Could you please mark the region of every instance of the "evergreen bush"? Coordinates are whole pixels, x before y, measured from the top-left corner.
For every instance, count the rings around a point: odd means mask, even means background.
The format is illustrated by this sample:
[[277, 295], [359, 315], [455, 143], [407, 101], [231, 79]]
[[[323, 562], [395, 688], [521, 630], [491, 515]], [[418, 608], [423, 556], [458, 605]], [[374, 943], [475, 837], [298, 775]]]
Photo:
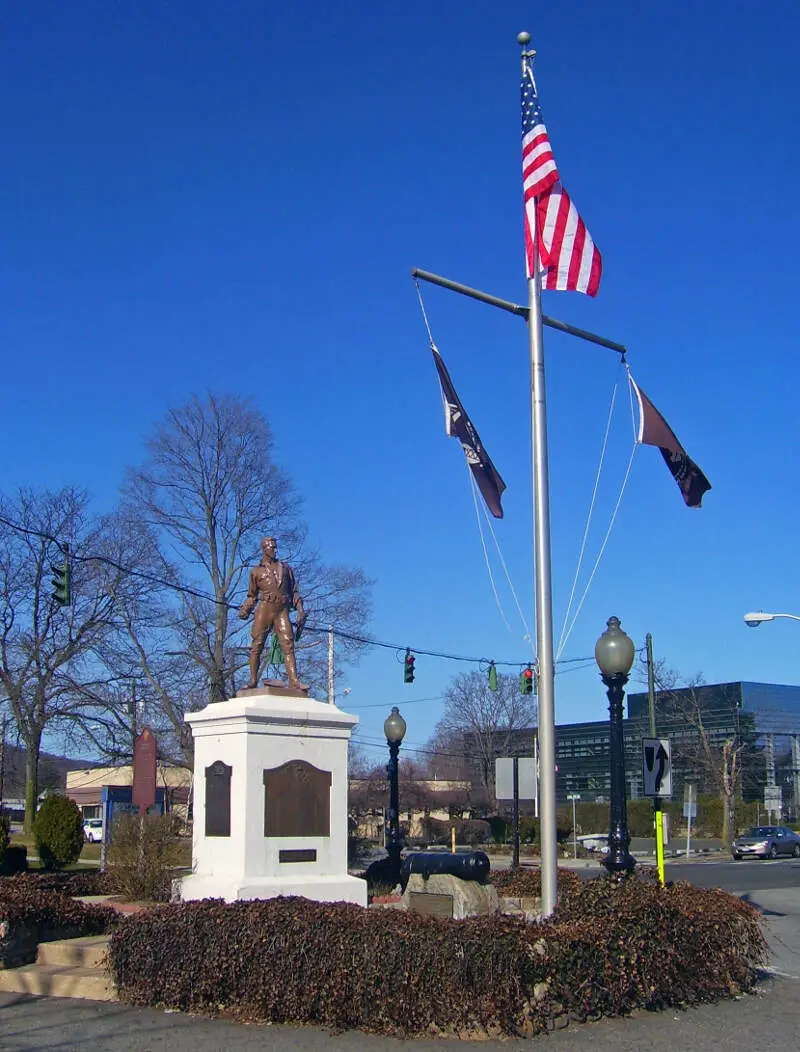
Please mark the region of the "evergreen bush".
[[45, 799], [37, 812], [33, 824], [33, 833], [36, 849], [43, 866], [48, 869], [59, 868], [77, 861], [80, 856], [84, 843], [83, 822], [81, 811], [75, 803], [65, 796], [54, 794]]

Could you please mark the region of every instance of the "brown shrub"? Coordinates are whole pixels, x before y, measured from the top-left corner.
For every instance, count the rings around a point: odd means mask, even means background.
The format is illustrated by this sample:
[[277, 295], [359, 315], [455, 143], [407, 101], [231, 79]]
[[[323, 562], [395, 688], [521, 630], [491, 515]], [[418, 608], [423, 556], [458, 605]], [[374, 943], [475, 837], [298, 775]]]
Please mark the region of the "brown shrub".
[[[650, 1008], [715, 1000], [750, 986], [766, 950], [756, 911], [724, 892], [705, 892], [684, 884], [665, 889], [636, 880], [620, 883], [606, 877], [584, 883], [572, 875], [562, 880], [560, 905], [554, 917], [534, 925], [503, 916], [449, 922], [403, 912], [286, 898], [229, 904], [213, 901], [166, 906], [131, 918], [113, 933], [110, 960], [122, 1000], [212, 1014], [223, 1011], [245, 1019], [317, 1023], [338, 1029], [357, 1028], [381, 1034], [446, 1033], [470, 1036], [533, 1034], [552, 1028], [555, 1017], [581, 1019], [625, 1013], [638, 1006]], [[521, 894], [537, 894], [532, 870]]]

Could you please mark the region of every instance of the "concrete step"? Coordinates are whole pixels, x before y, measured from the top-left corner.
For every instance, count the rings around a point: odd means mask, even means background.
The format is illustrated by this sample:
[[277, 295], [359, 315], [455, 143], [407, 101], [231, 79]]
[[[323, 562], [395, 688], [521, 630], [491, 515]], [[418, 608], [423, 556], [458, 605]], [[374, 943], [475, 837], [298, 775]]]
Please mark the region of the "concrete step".
[[40, 996], [66, 997], [100, 1001], [117, 1000], [110, 977], [103, 969], [72, 966], [36, 964], [17, 968], [0, 970], [0, 991]]
[[105, 935], [60, 940], [40, 943], [38, 947], [37, 958], [37, 964], [45, 965], [72, 966], [87, 968], [98, 968], [102, 967], [109, 943], [109, 936]]

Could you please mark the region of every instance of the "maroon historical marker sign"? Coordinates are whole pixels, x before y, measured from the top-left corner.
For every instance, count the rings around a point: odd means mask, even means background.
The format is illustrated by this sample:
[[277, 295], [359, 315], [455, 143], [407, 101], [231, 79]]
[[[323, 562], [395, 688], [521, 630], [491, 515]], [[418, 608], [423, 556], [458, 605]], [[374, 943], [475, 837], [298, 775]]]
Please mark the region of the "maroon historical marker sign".
[[262, 771], [265, 791], [264, 832], [266, 837], [330, 837], [330, 799], [332, 779], [331, 772], [322, 770], [305, 761], [297, 760], [285, 763], [279, 767]]
[[133, 780], [132, 801], [134, 806], [138, 806], [140, 815], [145, 813], [156, 801], [156, 740], [150, 728], [145, 728], [142, 733], [137, 736], [134, 747], [133, 768]]

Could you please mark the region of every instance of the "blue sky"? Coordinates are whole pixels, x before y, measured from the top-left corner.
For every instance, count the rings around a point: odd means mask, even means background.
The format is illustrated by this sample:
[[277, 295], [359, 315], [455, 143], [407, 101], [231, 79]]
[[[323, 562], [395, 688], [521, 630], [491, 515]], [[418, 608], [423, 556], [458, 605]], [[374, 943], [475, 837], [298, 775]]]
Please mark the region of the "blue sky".
[[[604, 257], [604, 278], [596, 301], [570, 293], [545, 293], [546, 312], [627, 344], [633, 373], [714, 485], [701, 511], [687, 510], [656, 449], [640, 449], [604, 558], [563, 657], [589, 656], [609, 614], [617, 614], [638, 645], [652, 631], [658, 657], [706, 680], [800, 681], [798, 624], [786, 621], [747, 630], [741, 616], [753, 607], [800, 613], [797, 543], [797, 365], [798, 83], [795, 71], [800, 8], [786, 0], [755, 8], [742, 2], [500, 4], [277, 4], [246, 0], [68, 4], [32, 0], [5, 8], [0, 39], [0, 89], [7, 100], [2, 128], [0, 289], [5, 394], [0, 433], [5, 454], [2, 487], [85, 485], [101, 511], [114, 503], [124, 467], [141, 459], [143, 438], [168, 407], [209, 388], [251, 396], [272, 421], [279, 459], [304, 496], [309, 529], [329, 560], [359, 563], [376, 581], [372, 637], [414, 647], [523, 663], [529, 652], [507, 588], [500, 593], [510, 632], [492, 598], [460, 448], [445, 436], [436, 378], [409, 270], [415, 264], [519, 302], [525, 299], [519, 129], [519, 29], [532, 31], [543, 111], [562, 177]], [[461, 396], [508, 487], [497, 536], [529, 623], [532, 604], [529, 402], [526, 331], [521, 320], [438, 289], [423, 290], [435, 337]], [[617, 369], [614, 353], [546, 333], [556, 636], [571, 585]], [[398, 703], [408, 719], [408, 746], [425, 742], [441, 711], [441, 692], [463, 664], [420, 656], [412, 688], [390, 651], [376, 650], [344, 678], [366, 742], [376, 742], [388, 707]], [[616, 498], [632, 441], [627, 395], [621, 386], [587, 557], [590, 569]], [[557, 722], [605, 717], [606, 703], [595, 669], [587, 668], [557, 677]]]

